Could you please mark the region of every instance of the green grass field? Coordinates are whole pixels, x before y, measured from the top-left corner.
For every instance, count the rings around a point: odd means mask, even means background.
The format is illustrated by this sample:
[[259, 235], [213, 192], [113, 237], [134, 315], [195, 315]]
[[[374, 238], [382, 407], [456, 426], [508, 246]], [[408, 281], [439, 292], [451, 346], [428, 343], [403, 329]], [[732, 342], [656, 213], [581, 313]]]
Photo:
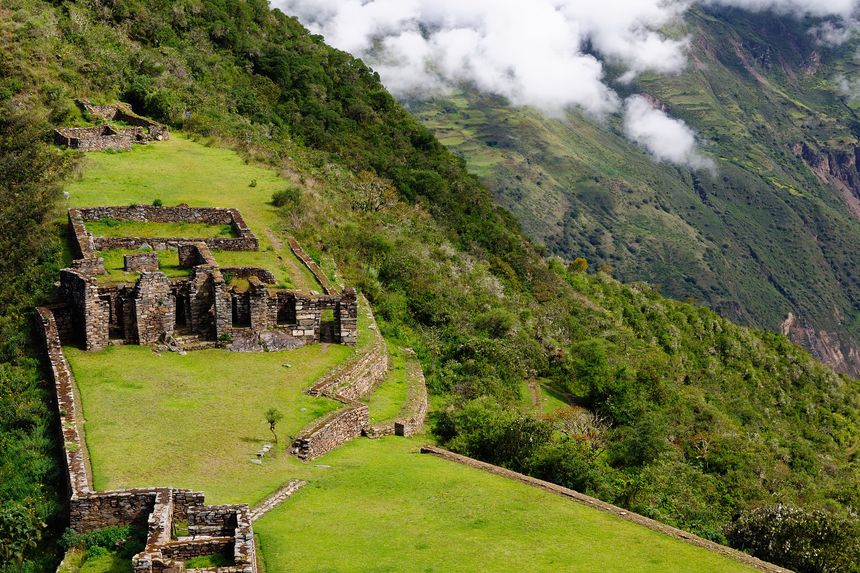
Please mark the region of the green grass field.
[[[137, 254], [147, 252], [142, 250], [113, 249], [99, 252], [99, 256], [103, 257], [107, 274], [98, 276], [99, 282], [135, 282], [141, 273], [124, 271], [124, 254]], [[158, 257], [160, 270], [169, 278], [188, 276], [191, 269], [180, 268], [178, 254], [173, 248], [159, 251], [155, 251]]]
[[[237, 153], [224, 149], [204, 146], [173, 132], [170, 140], [150, 145], [133, 147], [132, 151], [120, 153], [87, 153], [82, 177], [65, 188], [69, 195], [66, 207], [82, 207], [104, 205], [150, 204], [159, 198], [166, 207], [186, 202], [190, 206], [237, 208], [260, 241], [260, 250], [273, 256], [248, 254], [249, 265], [262, 256], [282, 283], [301, 290], [322, 290], [313, 276], [291, 252], [283, 235], [277, 236], [283, 221], [281, 210], [269, 204], [272, 194], [289, 186], [289, 182], [281, 178], [273, 171], [245, 163]], [[176, 228], [158, 228], [155, 224], [152, 232], [159, 236], [176, 236]], [[124, 227], [87, 223], [89, 229], [101, 232]], [[221, 230], [219, 226], [204, 226], [205, 236], [211, 236], [211, 232]], [[274, 244], [270, 231], [279, 244]]]
[[[115, 347], [94, 354], [71, 348], [65, 349], [80, 391], [84, 415], [86, 440], [92, 463], [94, 485], [97, 490], [166, 485], [203, 490], [212, 503], [245, 502], [252, 504], [264, 498], [292, 476], [284, 470], [289, 459], [283, 453], [291, 438], [307, 423], [339, 406], [335, 402], [302, 394], [302, 390], [353, 352], [353, 348], [337, 345], [314, 345], [291, 351], [272, 353], [235, 353], [219, 350], [195, 351], [183, 356], [167, 352], [158, 355], [146, 347], [131, 346]], [[270, 406], [280, 409], [285, 417], [278, 427], [279, 444], [260, 466], [249, 461], [264, 443], [273, 441], [263, 414]]]
[[203, 239], [208, 238], [227, 238], [237, 236], [231, 225], [218, 225], [201, 223], [181, 222], [162, 223], [158, 222], [125, 221], [110, 219], [105, 219], [86, 223], [87, 230], [95, 237], [168, 237], [197, 238]]
[[393, 344], [389, 343], [388, 348], [390, 359], [390, 369], [385, 379], [374, 392], [363, 401], [369, 406], [371, 423], [378, 423], [395, 418], [408, 397], [409, 386], [406, 369], [406, 361], [402, 349]]
[[268, 572], [522, 571], [535, 572], [698, 572], [721, 573], [751, 571], [743, 565], [539, 489], [417, 452], [419, 441], [392, 437], [378, 440], [355, 440], [317, 461], [328, 468], [316, 468], [311, 483], [253, 525], [260, 541], [259, 549]]

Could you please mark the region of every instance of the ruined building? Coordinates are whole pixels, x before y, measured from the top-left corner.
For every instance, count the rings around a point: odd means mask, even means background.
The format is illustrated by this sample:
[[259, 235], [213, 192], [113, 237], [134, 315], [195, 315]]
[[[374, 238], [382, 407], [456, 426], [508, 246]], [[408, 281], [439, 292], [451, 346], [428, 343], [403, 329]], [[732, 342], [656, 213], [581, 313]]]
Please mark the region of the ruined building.
[[[70, 268], [61, 270], [58, 291], [62, 304], [55, 309], [64, 342], [76, 343], [88, 350], [100, 350], [112, 343], [151, 344], [177, 339], [194, 343], [196, 348], [223, 345], [235, 350], [276, 350], [319, 341], [355, 345], [357, 330], [357, 304], [355, 290], [346, 288], [342, 294], [329, 287], [323, 295], [276, 288], [274, 275], [266, 269], [251, 267], [221, 268], [210, 253], [210, 248], [233, 251], [254, 251], [259, 249], [258, 241], [236, 209], [133, 206], [129, 207], [100, 207], [68, 210], [74, 260]], [[96, 237], [87, 231], [86, 222], [105, 219], [144, 222], [188, 222], [231, 226], [235, 237], [191, 238]], [[176, 248], [180, 266], [189, 270], [187, 277], [169, 278], [158, 268], [158, 258], [155, 252], [125, 255], [125, 270], [141, 273], [134, 283], [99, 281], [105, 273], [104, 263], [97, 251], [115, 249], [140, 249], [148, 246], [155, 249]], [[229, 279], [243, 278], [243, 289], [231, 285]]]

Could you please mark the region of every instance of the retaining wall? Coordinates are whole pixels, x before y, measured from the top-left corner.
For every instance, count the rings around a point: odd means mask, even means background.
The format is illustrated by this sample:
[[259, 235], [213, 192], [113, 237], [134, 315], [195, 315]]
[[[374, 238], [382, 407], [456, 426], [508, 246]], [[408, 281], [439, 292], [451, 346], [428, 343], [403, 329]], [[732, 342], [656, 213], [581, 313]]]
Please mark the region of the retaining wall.
[[421, 447], [421, 453], [434, 455], [444, 459], [465, 465], [538, 488], [612, 514], [624, 520], [633, 522], [652, 530], [717, 553], [743, 563], [758, 570], [770, 573], [792, 573], [791, 571], [770, 563], [758, 559], [747, 554], [702, 538], [688, 532], [675, 528], [570, 489], [462, 455], [431, 445]]

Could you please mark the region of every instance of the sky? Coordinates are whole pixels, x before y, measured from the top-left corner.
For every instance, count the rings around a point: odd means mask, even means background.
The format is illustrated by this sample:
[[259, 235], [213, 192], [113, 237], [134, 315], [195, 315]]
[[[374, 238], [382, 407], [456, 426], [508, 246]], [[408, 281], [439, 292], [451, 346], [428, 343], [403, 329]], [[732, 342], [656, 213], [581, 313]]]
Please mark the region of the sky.
[[646, 71], [669, 75], [685, 69], [690, 37], [663, 35], [695, 3], [827, 19], [810, 30], [823, 43], [843, 43], [856, 28], [859, 0], [271, 0], [273, 6], [299, 18], [312, 31], [323, 35], [329, 44], [363, 59], [378, 72], [387, 88], [397, 97], [411, 99], [432, 96], [466, 82], [480, 90], [505, 97], [514, 106], [529, 106], [560, 118], [572, 107], [599, 118], [613, 113], [623, 114], [626, 136], [649, 152], [654, 159], [699, 169], [712, 168], [713, 164], [700, 152], [696, 133], [682, 121], [671, 117], [640, 95], [622, 100], [605, 76], [607, 63], [624, 72], [616, 81], [627, 82]]

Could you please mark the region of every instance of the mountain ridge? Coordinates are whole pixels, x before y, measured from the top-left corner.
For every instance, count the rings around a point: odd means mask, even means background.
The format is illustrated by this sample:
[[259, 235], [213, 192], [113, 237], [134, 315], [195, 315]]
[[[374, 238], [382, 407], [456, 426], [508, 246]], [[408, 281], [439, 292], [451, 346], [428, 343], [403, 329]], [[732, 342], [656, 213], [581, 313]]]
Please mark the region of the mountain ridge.
[[652, 102], [698, 130], [703, 150], [718, 162], [715, 176], [655, 161], [625, 137], [618, 116], [599, 120], [574, 112], [563, 121], [526, 109], [510, 108], [504, 100], [467, 89], [429, 102], [407, 102], [407, 106], [485, 181], [501, 204], [515, 213], [530, 236], [566, 258], [585, 257], [596, 266], [610, 263], [621, 280], [644, 280], [661, 285], [665, 293], [678, 299], [698, 299], [731, 319], [777, 332], [792, 312], [794, 327], [786, 331], [820, 358], [855, 376], [860, 375], [860, 291], [856, 270], [859, 259], [860, 221], [855, 215], [860, 188], [856, 166], [857, 118], [846, 97], [838, 95], [834, 78], [857, 68], [851, 45], [836, 49], [816, 45], [806, 31], [810, 22], [730, 10], [696, 9], [686, 16], [686, 32], [692, 36], [688, 69], [676, 75], [645, 74], [617, 88], [621, 94], [645, 93]]

